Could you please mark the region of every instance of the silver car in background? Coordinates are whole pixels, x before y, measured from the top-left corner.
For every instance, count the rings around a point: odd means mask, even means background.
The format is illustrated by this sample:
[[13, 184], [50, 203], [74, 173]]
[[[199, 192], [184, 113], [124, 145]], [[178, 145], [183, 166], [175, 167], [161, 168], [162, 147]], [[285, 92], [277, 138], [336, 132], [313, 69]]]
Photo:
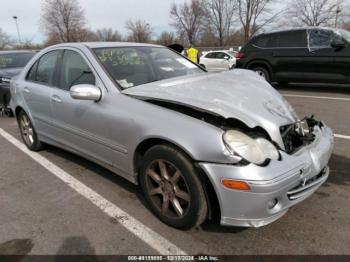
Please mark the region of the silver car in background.
[[271, 223], [286, 213], [288, 209], [313, 194], [326, 180], [329, 174], [328, 162], [333, 149], [333, 133], [325, 124], [312, 118], [299, 119], [289, 104], [265, 81], [253, 72], [242, 70], [235, 70], [217, 74], [209, 74], [182, 56], [164, 47], [153, 45], [125, 43], [76, 43], [52, 46], [42, 51], [33, 58], [15, 81], [10, 84], [13, 98], [13, 109], [17, 118], [23, 140], [29, 149], [38, 151], [46, 144], [54, 145], [85, 157], [101, 165], [141, 187], [150, 208], [159, 219], [171, 226], [185, 229], [199, 225], [205, 220], [219, 214], [222, 225], [258, 227]]

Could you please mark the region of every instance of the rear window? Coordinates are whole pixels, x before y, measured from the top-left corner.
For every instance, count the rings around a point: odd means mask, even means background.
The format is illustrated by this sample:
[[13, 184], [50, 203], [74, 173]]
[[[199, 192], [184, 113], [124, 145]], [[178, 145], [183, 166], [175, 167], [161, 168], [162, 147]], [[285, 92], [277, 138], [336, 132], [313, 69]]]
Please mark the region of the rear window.
[[254, 43], [254, 45], [258, 46], [259, 47], [264, 48], [268, 47], [269, 37], [269, 35], [261, 35], [263, 36], [259, 36]]

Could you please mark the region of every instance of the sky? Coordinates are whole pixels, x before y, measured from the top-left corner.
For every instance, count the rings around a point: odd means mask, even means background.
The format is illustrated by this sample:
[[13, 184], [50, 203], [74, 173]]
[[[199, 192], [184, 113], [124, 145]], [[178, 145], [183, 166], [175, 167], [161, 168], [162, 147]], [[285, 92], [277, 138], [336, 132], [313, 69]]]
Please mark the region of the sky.
[[[125, 23], [129, 18], [146, 20], [153, 28], [156, 36], [165, 30], [174, 30], [169, 26], [170, 21], [169, 12], [170, 8], [173, 3], [181, 3], [186, 0], [78, 0], [85, 12], [89, 28], [93, 30], [106, 27], [111, 27], [117, 30], [123, 34], [126, 34]], [[0, 19], [0, 28], [13, 38], [18, 40], [16, 26], [13, 16], [17, 16], [19, 28], [22, 40], [30, 40], [34, 43], [40, 43], [45, 39], [39, 28], [42, 5], [45, 0], [0, 0], [0, 8], [1, 12]]]

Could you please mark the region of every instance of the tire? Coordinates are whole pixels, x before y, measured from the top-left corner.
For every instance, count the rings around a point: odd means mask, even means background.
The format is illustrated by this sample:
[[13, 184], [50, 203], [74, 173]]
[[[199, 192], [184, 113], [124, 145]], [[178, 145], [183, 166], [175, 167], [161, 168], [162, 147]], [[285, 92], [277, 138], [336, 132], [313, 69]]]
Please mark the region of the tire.
[[255, 71], [257, 73], [262, 77], [268, 82], [272, 81], [271, 80], [270, 74], [268, 70], [264, 67], [260, 67], [260, 66], [258, 67], [253, 67], [251, 70]]
[[143, 159], [140, 171], [140, 185], [146, 200], [153, 213], [162, 221], [169, 226], [181, 229], [189, 229], [197, 226], [203, 223], [207, 217], [208, 207], [203, 187], [198, 177], [193, 163], [185, 154], [171, 146], [164, 144], [153, 147], [147, 151]]
[[28, 116], [24, 111], [20, 111], [19, 115], [18, 116], [18, 123], [22, 139], [24, 143], [27, 147], [29, 149], [32, 151], [39, 151], [43, 149], [43, 145], [39, 140], [37, 134], [33, 125], [32, 122]]

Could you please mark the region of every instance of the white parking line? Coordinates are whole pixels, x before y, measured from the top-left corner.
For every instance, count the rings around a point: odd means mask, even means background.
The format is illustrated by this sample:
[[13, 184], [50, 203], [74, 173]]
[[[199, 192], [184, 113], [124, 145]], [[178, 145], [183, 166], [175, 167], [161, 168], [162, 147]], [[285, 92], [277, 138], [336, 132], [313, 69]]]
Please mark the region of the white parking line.
[[335, 134], [334, 137], [339, 138], [350, 140], [350, 136], [343, 135], [337, 134]]
[[283, 93], [281, 94], [286, 97], [290, 97], [307, 98], [324, 99], [333, 100], [350, 101], [350, 98], [339, 97], [335, 97], [319, 96], [315, 96], [301, 95], [287, 94], [283, 94]]
[[28, 150], [27, 147], [7, 132], [0, 128], [0, 135], [3, 137], [27, 155], [57, 177], [81, 195], [87, 199], [109, 216], [118, 220], [121, 225], [162, 255], [186, 255], [186, 252], [182, 250], [174, 244], [157, 233], [106, 199], [57, 166], [39, 154]]

